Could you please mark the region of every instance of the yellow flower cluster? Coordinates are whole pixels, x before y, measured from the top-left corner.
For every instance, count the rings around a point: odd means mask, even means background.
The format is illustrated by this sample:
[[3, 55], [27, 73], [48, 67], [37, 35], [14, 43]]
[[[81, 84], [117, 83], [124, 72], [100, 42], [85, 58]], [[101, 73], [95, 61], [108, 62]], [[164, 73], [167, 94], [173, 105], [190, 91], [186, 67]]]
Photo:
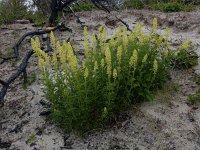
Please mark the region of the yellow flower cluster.
[[50, 42], [53, 49], [57, 48], [56, 47], [56, 42], [55, 37], [53, 32], [51, 30], [50, 37]]
[[117, 50], [117, 57], [119, 65], [120, 67], [122, 55], [122, 46], [119, 46]]
[[153, 74], [156, 75], [158, 70], [158, 63], [156, 59], [155, 59], [153, 63]]
[[103, 58], [101, 60], [101, 67], [104, 68], [105, 62]]
[[190, 47], [189, 42], [190, 41], [186, 41], [182, 43], [179, 48], [182, 49], [188, 49]]
[[154, 18], [153, 21], [153, 29], [154, 31], [158, 29], [158, 22], [157, 18]]
[[145, 63], [147, 61], [148, 57], [147, 53], [143, 58], [142, 63]]
[[53, 53], [52, 63], [54, 67], [55, 70], [58, 70], [58, 61], [56, 53]]
[[50, 57], [45, 52], [41, 50], [40, 46], [40, 42], [38, 37], [37, 38], [36, 36], [35, 41], [32, 37], [31, 42], [32, 48], [34, 52], [38, 55], [40, 59], [38, 59], [39, 66], [43, 71], [45, 67], [49, 67], [50, 61]]
[[97, 42], [94, 32], [92, 35], [92, 46], [94, 55], [96, 55], [96, 52]]
[[138, 57], [137, 50], [134, 50], [132, 55], [129, 61], [129, 65], [130, 67], [134, 67], [135, 70], [135, 68], [137, 63]]
[[67, 46], [67, 59], [69, 63], [71, 70], [73, 73], [77, 73], [77, 69], [78, 61], [75, 55], [74, 54], [73, 49], [70, 43], [68, 41]]
[[87, 79], [89, 75], [89, 71], [87, 67], [86, 67], [84, 72], [84, 76], [85, 80]]
[[123, 44], [125, 51], [127, 48], [128, 42], [127, 29], [128, 28], [124, 27], [123, 33], [122, 37], [123, 35]]
[[117, 70], [115, 68], [113, 71], [113, 77], [116, 81], [117, 75]]
[[97, 68], [98, 70], [98, 65], [97, 61], [95, 61], [94, 66], [94, 72], [96, 75]]
[[111, 64], [112, 66], [111, 57], [111, 52], [109, 48], [110, 47], [107, 47], [105, 53], [106, 59], [107, 69], [107, 73], [110, 79], [111, 75], [111, 72], [112, 68]]

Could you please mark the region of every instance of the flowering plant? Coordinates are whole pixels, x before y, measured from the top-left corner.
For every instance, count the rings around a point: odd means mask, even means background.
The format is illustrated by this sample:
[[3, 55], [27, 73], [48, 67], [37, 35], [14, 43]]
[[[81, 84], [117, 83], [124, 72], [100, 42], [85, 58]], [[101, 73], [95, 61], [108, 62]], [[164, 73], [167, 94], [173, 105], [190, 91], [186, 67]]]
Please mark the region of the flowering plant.
[[168, 49], [168, 44], [169, 30], [166, 29], [166, 35], [159, 35], [156, 33], [157, 25], [157, 20], [154, 18], [153, 25], [153, 30], [146, 36], [142, 31], [142, 25], [141, 23], [137, 25], [133, 32], [128, 34], [126, 27], [123, 28], [119, 27], [117, 33], [113, 35], [108, 41], [107, 36], [107, 31], [105, 27], [100, 27], [98, 35], [92, 34], [91, 46], [88, 37], [87, 27], [84, 30], [84, 46], [85, 58], [82, 62], [77, 57], [75, 49], [71, 44], [64, 41], [61, 45], [58, 40], [57, 42], [52, 32], [51, 35], [51, 44], [54, 51], [51, 57], [40, 49], [40, 43], [38, 38], [32, 39], [32, 48], [38, 56], [39, 65], [42, 72], [46, 89], [46, 94], [49, 100], [52, 104], [51, 107], [52, 117], [59, 122], [61, 126], [68, 131], [76, 130], [77, 131], [86, 131], [100, 126], [107, 122], [122, 110], [131, 104], [145, 100], [153, 100], [154, 91], [161, 86], [169, 77], [170, 58], [170, 53]]

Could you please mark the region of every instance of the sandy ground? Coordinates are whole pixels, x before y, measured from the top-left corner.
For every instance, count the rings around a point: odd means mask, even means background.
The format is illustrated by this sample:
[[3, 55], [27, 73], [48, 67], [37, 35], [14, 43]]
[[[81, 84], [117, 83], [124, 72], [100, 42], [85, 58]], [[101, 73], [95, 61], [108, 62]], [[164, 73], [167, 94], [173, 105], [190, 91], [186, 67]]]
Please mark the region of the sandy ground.
[[[166, 150], [200, 150], [200, 104], [191, 104], [188, 100], [188, 96], [196, 91], [199, 88], [193, 80], [194, 75], [200, 74], [200, 65], [188, 70], [176, 70], [171, 73], [172, 79], [166, 83], [165, 87], [159, 91], [154, 102], [148, 102], [135, 106], [126, 112], [122, 112], [114, 126], [107, 129], [98, 129], [85, 134], [83, 139], [73, 134], [69, 134], [63, 133], [61, 129], [57, 128], [55, 123], [51, 121], [45, 116], [41, 116], [40, 113], [45, 111], [45, 107], [40, 103], [45, 99], [35, 57], [31, 58], [28, 68], [28, 74], [30, 78], [36, 75], [37, 77], [36, 81], [24, 88], [22, 79], [17, 79], [11, 86], [5, 98], [5, 105], [0, 110], [0, 149], [5, 150], [58, 150], [62, 149], [87, 150], [110, 150], [114, 149], [119, 150], [144, 150], [149, 149], [153, 150], [157, 149]], [[107, 26], [109, 35], [115, 32], [120, 22], [116, 20], [115, 15], [124, 20], [133, 29], [138, 22], [142, 21], [145, 25], [143, 29], [147, 33], [151, 27], [151, 23], [154, 17], [158, 17], [159, 25], [159, 32], [164, 32], [164, 27], [169, 26], [171, 30], [171, 40], [175, 47], [182, 40], [191, 40], [199, 57], [200, 55], [200, 10], [189, 13], [163, 13], [154, 11], [142, 10], [129, 10], [121, 12], [113, 12], [109, 15], [101, 11], [78, 13], [82, 22], [83, 20], [88, 27], [90, 34], [97, 31], [98, 27], [103, 24]], [[37, 29], [30, 24], [12, 24], [0, 28], [0, 55], [11, 55], [12, 53], [9, 48], [18, 40], [21, 35], [29, 31]], [[83, 30], [76, 22], [75, 16], [66, 16], [66, 24], [73, 30], [72, 33], [56, 31], [56, 38], [63, 40], [69, 40], [74, 44], [76, 44], [82, 54]], [[20, 62], [11, 60], [0, 65], [0, 79], [7, 79], [16, 69]], [[30, 49], [30, 39], [27, 39], [23, 44], [20, 50], [20, 57], [22, 58], [27, 50]]]

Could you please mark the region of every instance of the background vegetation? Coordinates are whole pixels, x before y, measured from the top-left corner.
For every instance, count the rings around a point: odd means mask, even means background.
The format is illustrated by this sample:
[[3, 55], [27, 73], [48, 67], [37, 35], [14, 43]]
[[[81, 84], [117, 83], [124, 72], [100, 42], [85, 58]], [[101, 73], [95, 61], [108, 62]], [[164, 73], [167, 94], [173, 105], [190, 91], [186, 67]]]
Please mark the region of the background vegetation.
[[[33, 7], [35, 7], [38, 9], [31, 10], [24, 4], [25, 0], [4, 0], [0, 1], [0, 24], [5, 23], [11, 23], [16, 20], [21, 19], [27, 19], [31, 21], [32, 22], [36, 23], [36, 25], [42, 25], [48, 17], [50, 13], [49, 4], [50, 4], [50, 0], [42, 0], [44, 1], [38, 0], [33, 0]], [[140, 9], [145, 8], [154, 10], [158, 10], [166, 12], [188, 11], [191, 11], [195, 9], [195, 4], [199, 4], [197, 0], [197, 3], [195, 0], [190, 2], [191, 3], [187, 3], [183, 0], [127, 0], [124, 7], [122, 8], [129, 8]], [[97, 8], [88, 0], [84, 0], [79, 3], [81, 5], [74, 5], [72, 6], [74, 11], [89, 11]], [[70, 12], [70, 11], [69, 7], [65, 9], [66, 12]]]

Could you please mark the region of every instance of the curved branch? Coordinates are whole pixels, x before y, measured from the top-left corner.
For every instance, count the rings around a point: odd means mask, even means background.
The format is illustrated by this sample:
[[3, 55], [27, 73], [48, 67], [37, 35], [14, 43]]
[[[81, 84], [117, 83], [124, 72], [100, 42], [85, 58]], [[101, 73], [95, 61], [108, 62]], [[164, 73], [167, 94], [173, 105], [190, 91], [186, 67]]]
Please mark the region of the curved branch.
[[50, 33], [50, 32], [55, 30], [59, 28], [60, 27], [62, 26], [56, 26], [56, 27], [49, 29], [47, 29], [39, 31], [35, 31], [29, 32], [23, 35], [14, 46], [13, 48], [15, 56], [17, 57], [15, 58], [19, 58], [19, 47], [26, 37], [31, 36], [40, 35], [48, 33]]
[[[1, 83], [3, 87], [1, 88], [0, 93], [0, 106], [3, 106], [4, 102], [4, 98], [7, 92], [10, 85], [11, 84], [22, 74], [23, 74], [24, 80], [26, 83], [27, 79], [27, 74], [26, 70], [28, 63], [29, 60], [34, 53], [33, 50], [29, 50], [24, 57], [16, 72], [11, 75], [6, 81], [0, 80], [0, 85]], [[57, 26], [57, 27], [49, 29], [48, 29], [41, 31], [30, 32], [23, 35], [20, 39], [17, 44], [16, 49], [18, 53], [18, 49], [23, 40], [28, 36], [38, 35], [47, 34], [45, 33], [50, 33], [51, 31], [55, 31], [57, 29], [61, 27], [62, 26]], [[47, 43], [47, 50], [44, 52], [48, 52], [52, 50], [51, 46], [50, 48], [50, 43], [48, 38]]]

